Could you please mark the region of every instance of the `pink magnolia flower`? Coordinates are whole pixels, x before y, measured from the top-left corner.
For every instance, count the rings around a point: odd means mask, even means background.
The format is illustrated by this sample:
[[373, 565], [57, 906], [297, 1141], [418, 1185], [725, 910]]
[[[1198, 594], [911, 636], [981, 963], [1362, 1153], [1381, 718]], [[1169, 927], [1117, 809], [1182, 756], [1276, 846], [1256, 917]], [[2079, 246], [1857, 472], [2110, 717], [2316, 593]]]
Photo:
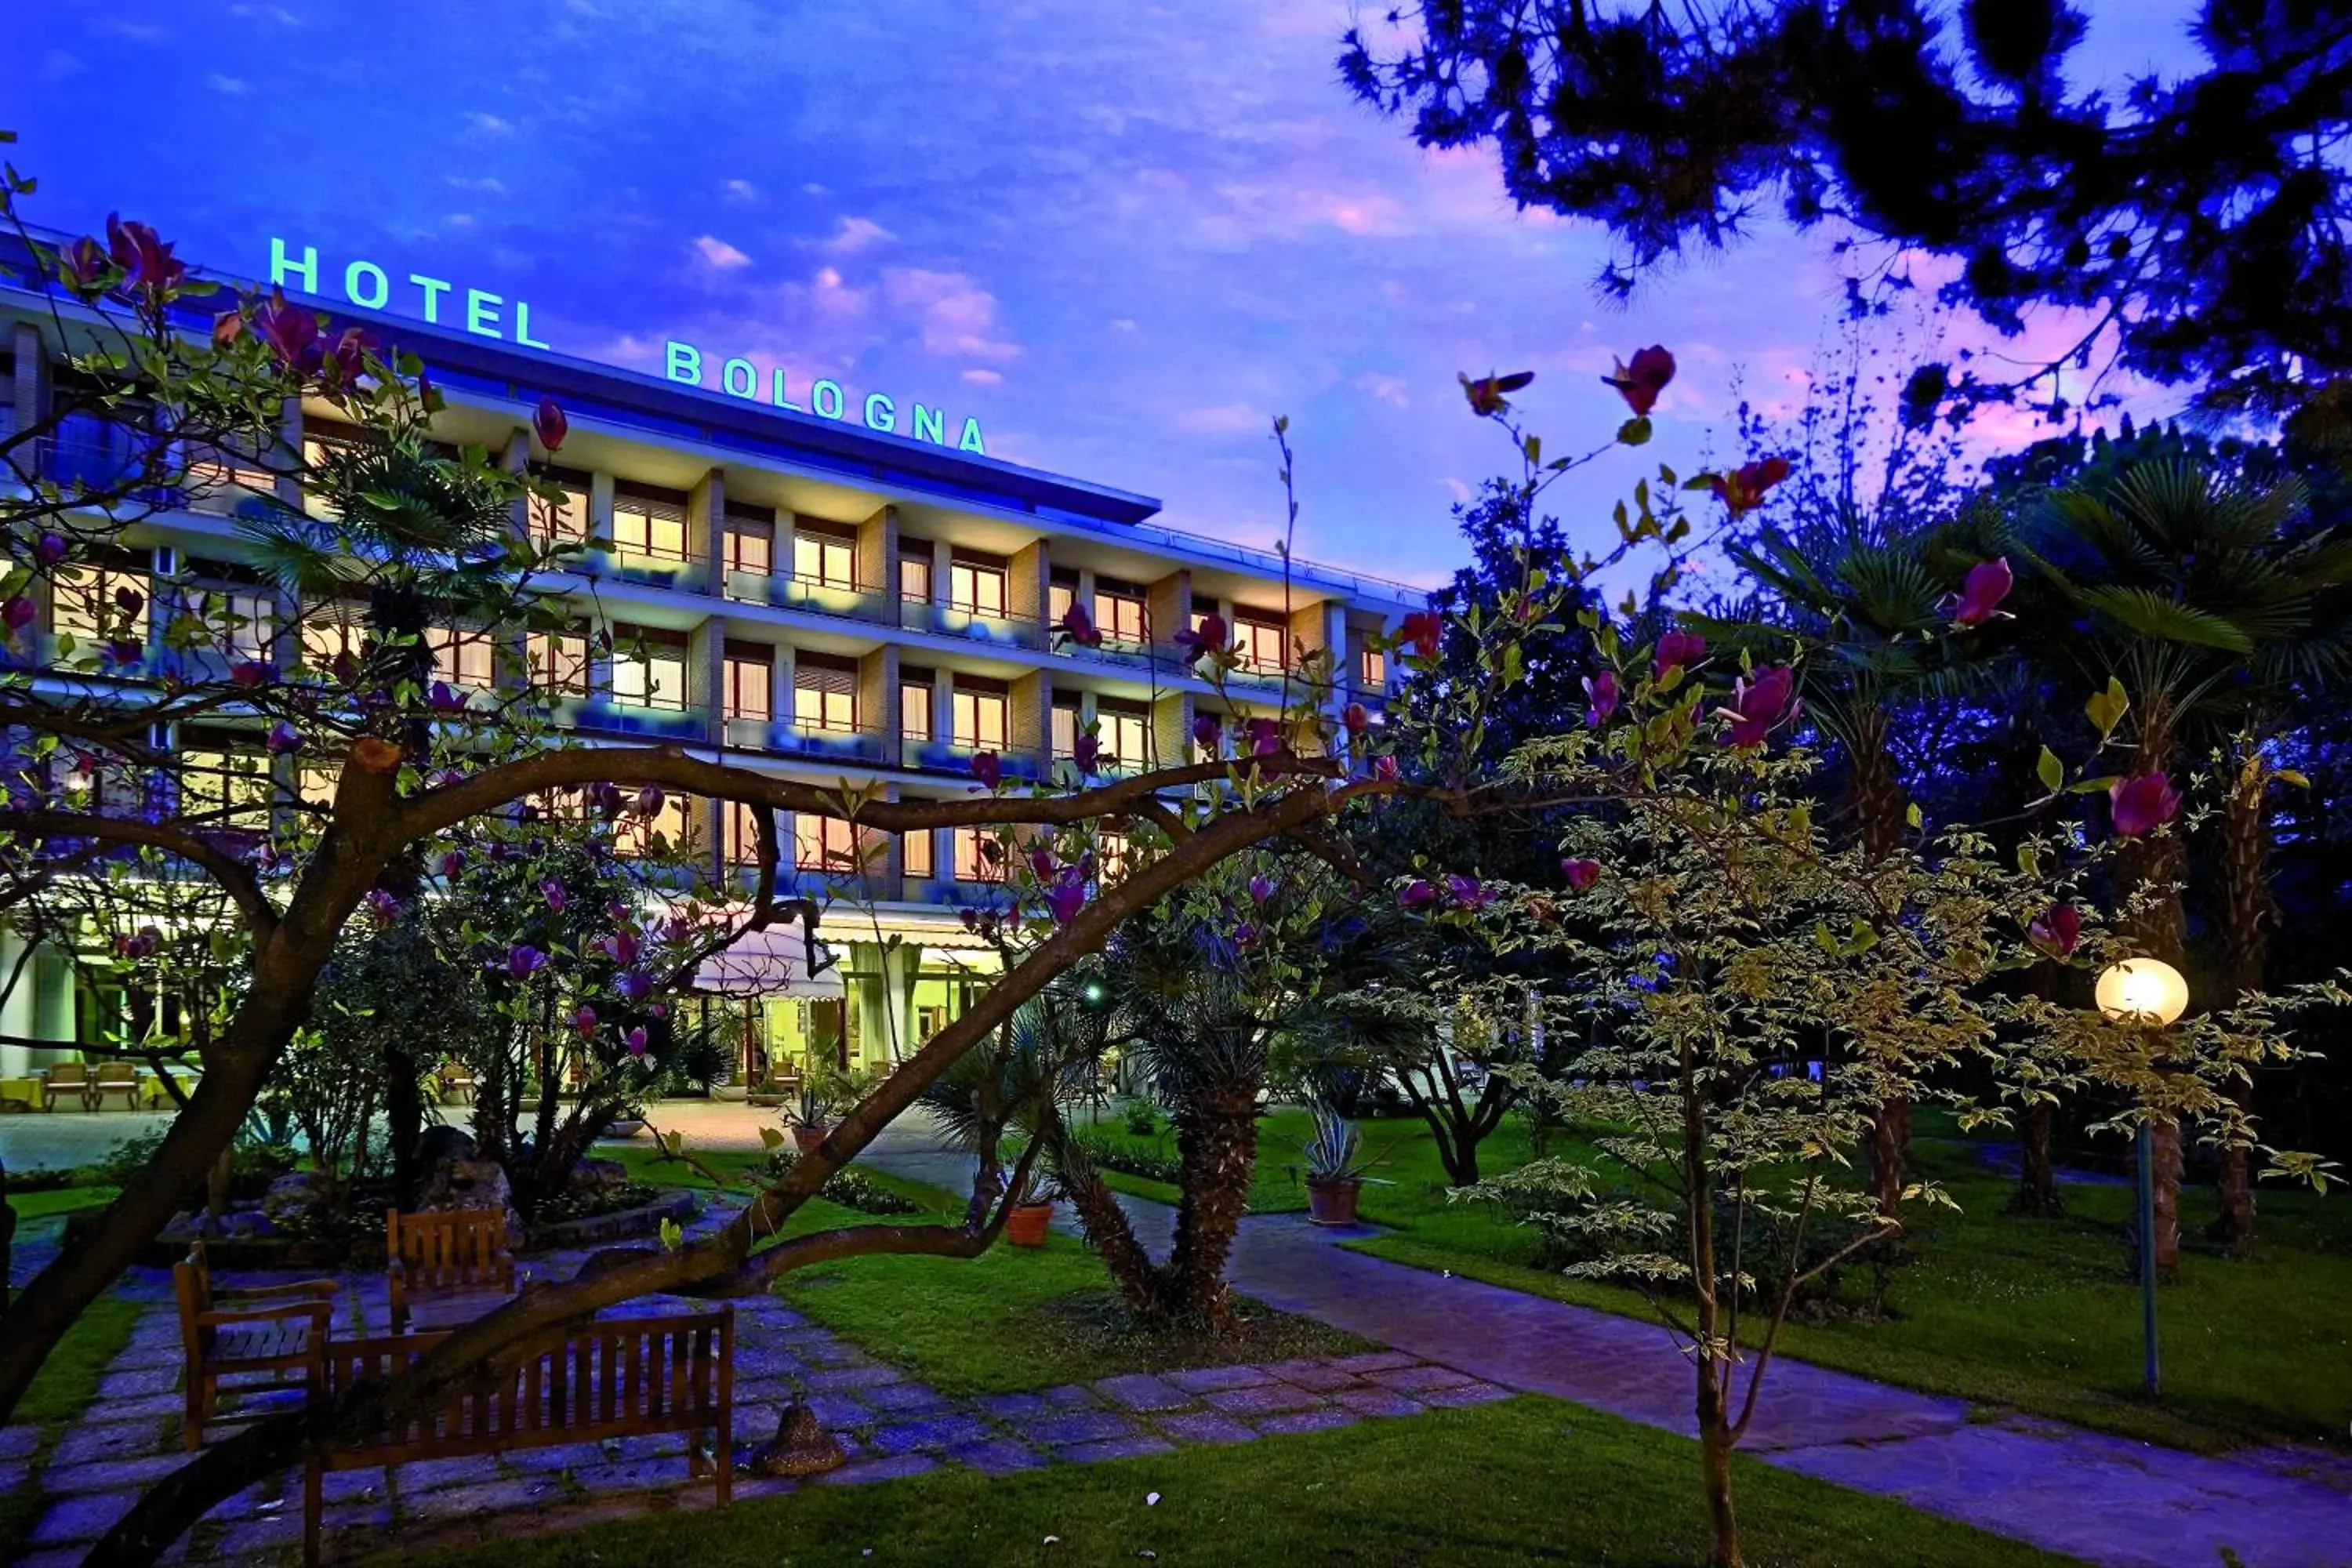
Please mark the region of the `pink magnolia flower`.
[[60, 563], [66, 557], [69, 549], [67, 542], [61, 536], [53, 531], [47, 531], [41, 534], [35, 542], [33, 552], [36, 563], [43, 567], [49, 567]]
[[1975, 626], [1993, 618], [1998, 607], [2013, 588], [2014, 574], [2004, 557], [1974, 565], [1967, 574], [1962, 591], [1954, 603], [1953, 620], [1961, 626]]
[[174, 246], [162, 241], [154, 230], [143, 223], [121, 220], [110, 214], [107, 225], [110, 254], [115, 265], [122, 268], [124, 288], [146, 290], [153, 297], [176, 289], [184, 282], [187, 268], [173, 255]]
[[663, 790], [657, 786], [646, 785], [639, 791], [635, 800], [635, 810], [639, 816], [650, 818], [657, 816], [663, 810], [667, 798]]
[[1439, 900], [1440, 895], [1436, 887], [1426, 879], [1413, 879], [1399, 893], [1399, 904], [1408, 911], [1423, 911], [1433, 907]]
[[510, 947], [506, 961], [506, 968], [512, 978], [519, 980], [525, 978], [544, 966], [548, 956], [540, 949], [529, 943], [520, 943]]
[[233, 664], [229, 672], [232, 682], [239, 686], [257, 687], [268, 683], [273, 675], [268, 664], [256, 660], [243, 660]]
[[1263, 903], [1274, 894], [1275, 887], [1273, 879], [1262, 872], [1252, 876], [1247, 885], [1250, 897], [1255, 902]]
[[1085, 606], [1074, 601], [1068, 607], [1059, 624], [1058, 633], [1070, 643], [1091, 648], [1099, 647], [1103, 640], [1102, 633]]
[[467, 697], [445, 681], [436, 680], [431, 683], [427, 692], [427, 708], [434, 712], [446, 714], [463, 711], [468, 705]]
[[1087, 901], [1087, 878], [1081, 867], [1064, 867], [1046, 890], [1045, 899], [1048, 910], [1057, 923], [1066, 924], [1079, 914]]
[[2181, 805], [2180, 796], [2162, 773], [2148, 773], [2119, 780], [2109, 790], [2112, 820], [2118, 836], [2128, 837], [2140, 837], [2174, 819]]
[[279, 721], [271, 729], [265, 742], [266, 748], [271, 755], [287, 755], [299, 751], [304, 743], [300, 735], [288, 721]]
[[1661, 345], [1653, 345], [1637, 351], [1629, 363], [1618, 363], [1612, 374], [1601, 378], [1605, 384], [1616, 388], [1636, 417], [1647, 417], [1664, 389], [1671, 381], [1677, 368], [1673, 354]]
[[1384, 753], [1373, 758], [1371, 772], [1374, 778], [1383, 782], [1392, 782], [1400, 778], [1400, 766], [1394, 754]]
[[247, 324], [241, 311], [231, 310], [219, 312], [215, 317], [212, 336], [215, 347], [226, 349], [244, 335]]
[[654, 986], [654, 977], [642, 968], [631, 968], [618, 975], [614, 986], [625, 999], [633, 1003], [642, 1001], [650, 994]]
[[461, 876], [467, 868], [467, 858], [462, 850], [454, 848], [444, 853], [440, 858], [440, 869], [445, 878], [453, 880]]
[[1100, 760], [1100, 742], [1094, 734], [1082, 734], [1077, 736], [1073, 744], [1072, 759], [1082, 775], [1090, 775], [1096, 773]]
[[1192, 726], [1192, 736], [1196, 746], [1204, 752], [1213, 754], [1220, 747], [1223, 737], [1223, 728], [1221, 719], [1213, 713], [1201, 713], [1194, 717]]
[[1177, 631], [1172, 639], [1173, 644], [1183, 651], [1186, 663], [1195, 662], [1202, 656], [1225, 649], [1231, 640], [1227, 625], [1220, 614], [1213, 611], [1202, 616], [1196, 627]]
[[1619, 709], [1621, 699], [1617, 679], [1613, 671], [1603, 670], [1597, 675], [1584, 679], [1582, 684], [1589, 700], [1586, 721], [1589, 726], [1597, 728], [1606, 723]]
[[625, 1039], [625, 1047], [632, 1058], [642, 1058], [646, 1053], [648, 1047], [647, 1032], [642, 1025], [629, 1030]]
[[1342, 718], [1343, 726], [1350, 736], [1361, 736], [1369, 727], [1370, 716], [1365, 705], [1360, 702], [1349, 702], [1343, 711]]
[[2078, 947], [2083, 922], [2081, 912], [2071, 904], [2058, 904], [2029, 925], [2028, 934], [2031, 941], [2059, 957], [2071, 956]]
[[1760, 745], [1774, 729], [1796, 714], [1792, 700], [1793, 671], [1786, 666], [1769, 666], [1737, 680], [1732, 706], [1717, 713], [1732, 721], [1726, 734], [1728, 743], [1738, 748]]
[[597, 1014], [593, 1006], [583, 1004], [576, 1009], [571, 1021], [577, 1032], [583, 1037], [593, 1036], [598, 1021]]
[[1453, 900], [1464, 910], [1475, 911], [1490, 906], [1496, 900], [1492, 890], [1485, 889], [1477, 879], [1453, 873], [1446, 878], [1446, 889]]
[[1271, 718], [1258, 717], [1248, 720], [1244, 727], [1249, 750], [1253, 755], [1261, 756], [1272, 755], [1281, 751], [1283, 744], [1280, 725]]
[[543, 899], [551, 912], [562, 913], [568, 905], [568, 894], [560, 879], [550, 878], [542, 880], [539, 887]]
[[1662, 679], [1670, 669], [1688, 668], [1706, 658], [1707, 647], [1705, 637], [1699, 634], [1680, 630], [1671, 630], [1660, 637], [1654, 657], [1654, 677]]
[[1572, 890], [1583, 891], [1594, 885], [1600, 878], [1602, 868], [1597, 858], [1571, 857], [1560, 860], [1560, 868], [1564, 879]]
[[625, 968], [635, 964], [640, 953], [639, 941], [635, 931], [625, 927], [601, 940], [598, 945], [616, 964]]
[[253, 328], [282, 366], [299, 374], [308, 374], [316, 369], [322, 357], [318, 317], [311, 311], [286, 300], [281, 290], [277, 291], [254, 312]]
[[1003, 779], [1002, 760], [996, 752], [982, 752], [975, 754], [971, 760], [971, 771], [975, 779], [985, 788], [993, 791], [1000, 786]]
[[1506, 395], [1522, 389], [1532, 383], [1534, 373], [1513, 373], [1508, 374], [1491, 375], [1473, 380], [1465, 375], [1460, 376], [1465, 397], [1474, 415], [1482, 417], [1494, 417], [1507, 411], [1509, 406]]
[[1401, 623], [1398, 635], [1401, 642], [1411, 644], [1421, 657], [1431, 658], [1437, 654], [1442, 643], [1443, 619], [1435, 611], [1421, 611], [1407, 615]]
[[105, 250], [93, 237], [84, 236], [59, 252], [58, 262], [60, 279], [71, 291], [87, 299], [93, 298], [102, 291], [110, 263]]
[[37, 604], [28, 596], [10, 597], [0, 608], [0, 623], [5, 623], [7, 633], [12, 637], [30, 625], [37, 616]]
[[1791, 468], [1787, 459], [1776, 456], [1741, 466], [1728, 475], [1711, 476], [1708, 486], [1735, 517], [1755, 509], [1762, 503], [1766, 491], [1787, 478]]
[[541, 397], [532, 416], [533, 430], [543, 447], [551, 454], [560, 449], [568, 435], [568, 419], [560, 405], [551, 397]]

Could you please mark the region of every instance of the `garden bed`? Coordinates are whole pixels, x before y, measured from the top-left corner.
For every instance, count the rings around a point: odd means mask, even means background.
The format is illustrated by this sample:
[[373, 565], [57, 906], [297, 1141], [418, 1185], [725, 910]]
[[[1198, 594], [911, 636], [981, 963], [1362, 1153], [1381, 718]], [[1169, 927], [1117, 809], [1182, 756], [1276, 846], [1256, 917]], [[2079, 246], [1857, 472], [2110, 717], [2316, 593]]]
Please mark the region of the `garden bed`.
[[683, 1225], [694, 1216], [700, 1205], [697, 1194], [683, 1190], [664, 1191], [634, 1184], [619, 1192], [630, 1200], [625, 1205], [591, 1211], [536, 1223], [529, 1227], [523, 1250], [530, 1252], [593, 1246], [656, 1235], [665, 1219]]

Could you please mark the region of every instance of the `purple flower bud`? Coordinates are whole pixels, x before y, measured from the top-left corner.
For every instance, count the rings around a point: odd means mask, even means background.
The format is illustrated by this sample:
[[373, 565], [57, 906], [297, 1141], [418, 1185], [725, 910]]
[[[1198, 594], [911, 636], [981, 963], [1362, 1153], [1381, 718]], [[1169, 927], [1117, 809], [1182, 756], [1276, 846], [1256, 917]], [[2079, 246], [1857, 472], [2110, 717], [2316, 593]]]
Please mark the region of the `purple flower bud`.
[[2137, 837], [2173, 819], [2180, 808], [2181, 798], [2164, 773], [2151, 773], [2118, 780], [2109, 790], [2111, 816], [2116, 834], [2125, 837]]
[[1399, 893], [1399, 903], [1405, 910], [1417, 912], [1428, 910], [1436, 904], [1440, 896], [1435, 886], [1425, 879], [1416, 879], [1408, 883]]
[[1577, 891], [1586, 890], [1597, 882], [1602, 868], [1598, 859], [1570, 857], [1560, 860], [1561, 872], [1570, 888]]
[[575, 1010], [572, 1021], [574, 1027], [583, 1037], [593, 1036], [597, 1025], [597, 1015], [593, 1007], [583, 1004]]
[[0, 622], [5, 622], [7, 633], [12, 637], [30, 625], [37, 616], [37, 605], [32, 598], [24, 596], [10, 597], [0, 609]]
[[1254, 901], [1263, 903], [1271, 897], [1275, 889], [1275, 885], [1271, 878], [1262, 873], [1252, 875], [1247, 885], [1249, 893]]
[[637, 815], [649, 818], [657, 816], [662, 811], [666, 802], [665, 792], [657, 786], [648, 785], [642, 788], [635, 797], [635, 805]]
[[624, 967], [634, 965], [639, 955], [639, 942], [635, 931], [624, 929], [604, 938], [599, 944], [602, 949], [615, 963]]
[[1486, 909], [1495, 901], [1495, 895], [1475, 879], [1456, 874], [1446, 877], [1447, 891], [1456, 904], [1468, 911]]
[[1253, 755], [1261, 756], [1275, 754], [1282, 749], [1282, 739], [1280, 727], [1277, 721], [1269, 718], [1250, 718], [1245, 727], [1250, 750]]
[[551, 454], [560, 449], [568, 435], [568, 420], [560, 405], [551, 398], [542, 397], [533, 414], [533, 428], [542, 446]]
[[427, 691], [427, 706], [431, 711], [446, 714], [462, 711], [468, 706], [468, 696], [456, 690], [446, 681], [435, 680]]
[[654, 982], [652, 975], [644, 970], [633, 968], [624, 972], [616, 978], [615, 986], [625, 999], [633, 1003], [642, 1001], [653, 991]]
[[1003, 778], [1002, 760], [997, 753], [990, 752], [977, 752], [971, 759], [970, 766], [973, 777], [985, 788], [993, 791], [1000, 787]]
[[518, 980], [523, 979], [543, 967], [547, 961], [546, 954], [535, 946], [526, 943], [511, 946], [507, 956], [506, 966], [510, 976]]
[[1961, 626], [1975, 626], [1991, 619], [2014, 585], [2014, 574], [2004, 557], [1979, 563], [1967, 574], [1962, 592], [1954, 603], [1953, 620]]
[[646, 1029], [639, 1025], [629, 1030], [625, 1037], [625, 1047], [633, 1058], [642, 1058], [646, 1053], [648, 1043]]
[[379, 919], [388, 921], [395, 918], [401, 910], [399, 900], [387, 889], [377, 888], [370, 890], [366, 897], [367, 905]]
[[304, 743], [301, 735], [287, 721], [279, 721], [271, 729], [266, 742], [267, 750], [273, 755], [287, 755], [299, 751]]
[[229, 673], [232, 683], [243, 687], [257, 687], [268, 683], [273, 673], [268, 664], [254, 660], [242, 660], [232, 665]]
[[551, 911], [561, 913], [565, 910], [568, 900], [566, 890], [560, 880], [551, 878], [542, 880], [540, 887], [543, 899]]
[[43, 532], [34, 545], [34, 554], [37, 563], [44, 567], [53, 566], [62, 562], [68, 554], [68, 545], [62, 537], [54, 532]]
[[1212, 713], [1201, 713], [1194, 717], [1192, 726], [1192, 736], [1196, 746], [1205, 753], [1213, 754], [1218, 751], [1223, 738], [1223, 728], [1220, 717]]
[[1046, 905], [1055, 922], [1066, 924], [1076, 918], [1083, 909], [1087, 900], [1087, 880], [1079, 868], [1065, 867], [1046, 892]]
[[1586, 721], [1589, 726], [1598, 728], [1606, 723], [1619, 709], [1621, 698], [1617, 679], [1613, 671], [1604, 669], [1595, 676], [1585, 679], [1582, 683], [1589, 700]]
[[467, 857], [462, 850], [454, 848], [444, 853], [440, 859], [440, 869], [446, 879], [455, 880], [462, 875], [467, 867]]
[[1706, 644], [1704, 637], [1698, 634], [1676, 630], [1663, 635], [1656, 647], [1654, 658], [1654, 673], [1661, 678], [1670, 669], [1685, 668], [1696, 663], [1706, 656]]

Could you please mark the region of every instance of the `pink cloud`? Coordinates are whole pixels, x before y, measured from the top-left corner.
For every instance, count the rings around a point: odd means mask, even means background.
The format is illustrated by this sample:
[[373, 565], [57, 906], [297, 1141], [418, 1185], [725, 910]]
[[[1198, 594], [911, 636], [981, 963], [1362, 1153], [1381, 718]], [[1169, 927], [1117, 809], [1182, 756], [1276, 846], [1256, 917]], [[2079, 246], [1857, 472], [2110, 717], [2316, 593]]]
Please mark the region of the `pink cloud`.
[[750, 265], [751, 258], [730, 244], [709, 234], [698, 237], [692, 244], [704, 262], [716, 268], [728, 269], [739, 268]]
[[912, 268], [893, 268], [884, 271], [882, 286], [886, 300], [894, 308], [919, 315], [921, 344], [926, 352], [940, 356], [1002, 361], [1019, 357], [1023, 346], [1002, 334], [997, 319], [998, 300], [966, 274]]

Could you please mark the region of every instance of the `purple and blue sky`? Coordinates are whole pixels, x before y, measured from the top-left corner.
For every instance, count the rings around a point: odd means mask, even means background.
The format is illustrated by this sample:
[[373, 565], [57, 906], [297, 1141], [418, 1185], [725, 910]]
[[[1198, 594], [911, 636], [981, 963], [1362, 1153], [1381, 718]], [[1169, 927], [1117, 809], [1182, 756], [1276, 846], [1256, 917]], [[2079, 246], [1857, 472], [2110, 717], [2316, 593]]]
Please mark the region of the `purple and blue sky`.
[[[0, 24], [16, 163], [42, 177], [35, 221], [81, 230], [114, 210], [156, 223], [191, 260], [250, 276], [267, 267], [268, 236], [317, 245], [331, 267], [357, 257], [530, 300], [532, 331], [560, 352], [658, 374], [666, 337], [788, 368], [796, 390], [817, 375], [979, 416], [994, 456], [1162, 498], [1169, 524], [1263, 547], [1278, 536], [1281, 498], [1267, 423], [1286, 412], [1298, 451], [1302, 554], [1418, 582], [1441, 581], [1460, 553], [1447, 508], [1511, 457], [1496, 432], [1464, 411], [1456, 371], [1537, 370], [1521, 406], [1556, 451], [1595, 445], [1623, 412], [1597, 377], [1616, 355], [1661, 341], [1681, 358], [1651, 453], [1617, 455], [1578, 477], [1556, 510], [1598, 542], [1613, 500], [1654, 461], [1730, 456], [1737, 396], [1786, 408], [1837, 350], [1839, 283], [1822, 240], [1776, 231], [1655, 283], [1628, 310], [1597, 304], [1589, 286], [1607, 243], [1592, 227], [1510, 208], [1486, 153], [1429, 156], [1345, 94], [1332, 69], [1347, 0], [874, 0], [852, 5], [729, 0], [241, 4], [217, 0], [9, 0]], [[2188, 0], [2097, 0], [2078, 79], [2188, 64]]]

